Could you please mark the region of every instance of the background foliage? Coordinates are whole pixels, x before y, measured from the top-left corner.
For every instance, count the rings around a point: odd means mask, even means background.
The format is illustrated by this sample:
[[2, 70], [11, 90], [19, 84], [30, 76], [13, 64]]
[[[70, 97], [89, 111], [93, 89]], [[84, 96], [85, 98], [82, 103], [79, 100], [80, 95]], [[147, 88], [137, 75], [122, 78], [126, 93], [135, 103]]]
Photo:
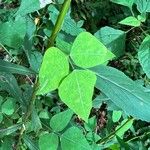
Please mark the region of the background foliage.
[[95, 150], [104, 149], [117, 150], [121, 149], [134, 150], [142, 150], [150, 149], [150, 79], [150, 38], [149, 34], [150, 28], [150, 0], [144, 0], [65, 0], [57, 0], [53, 1], [49, 0], [0, 0], [0, 150], [9, 150], [13, 149], [30, 150], [55, 150], [59, 149], [66, 150]]

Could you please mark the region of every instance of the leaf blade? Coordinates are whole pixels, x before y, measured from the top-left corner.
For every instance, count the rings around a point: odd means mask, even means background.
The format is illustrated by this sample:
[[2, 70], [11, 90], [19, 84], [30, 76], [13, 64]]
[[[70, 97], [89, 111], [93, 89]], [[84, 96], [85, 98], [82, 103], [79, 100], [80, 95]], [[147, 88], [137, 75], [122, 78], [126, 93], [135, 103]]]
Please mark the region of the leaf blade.
[[61, 137], [61, 146], [62, 150], [66, 150], [74, 148], [77, 150], [91, 150], [91, 148], [88, 143], [83, 134], [81, 130], [76, 127], [72, 127], [70, 128], [64, 133], [63, 134]]
[[73, 44], [72, 47], [70, 55], [75, 64], [80, 67], [84, 68], [88, 68], [96, 66], [100, 64], [102, 64], [113, 58], [114, 58], [114, 54], [112, 52], [108, 51], [106, 47], [96, 38], [91, 34], [87, 32], [83, 32], [78, 35]]
[[141, 22], [136, 18], [132, 16], [130, 16], [126, 18], [119, 22], [120, 24], [125, 25], [136, 27], [139, 27], [141, 24]]
[[67, 58], [67, 56], [57, 48], [53, 47], [52, 47], [48, 49], [45, 54], [43, 60], [40, 70], [39, 75], [39, 80], [40, 86], [38, 92], [37, 90], [37, 95], [41, 94], [45, 94], [58, 88], [59, 84], [63, 77], [64, 78], [69, 72], [69, 64]]
[[84, 120], [87, 122], [90, 111], [92, 107], [92, 98], [94, 87], [96, 81], [96, 77], [95, 74], [89, 71], [81, 70], [75, 70], [65, 78], [61, 84], [58, 90], [59, 90], [59, 95], [62, 101], [77, 114]]
[[[50, 121], [50, 125], [53, 130], [57, 132], [62, 131], [68, 124], [71, 119], [71, 118], [73, 114], [72, 110], [68, 109], [68, 110], [61, 112], [53, 116]], [[60, 121], [61, 119], [61, 123]]]
[[44, 134], [39, 137], [39, 146], [40, 150], [57, 150], [58, 144], [59, 143], [58, 136], [56, 134], [52, 133], [46, 133], [48, 134]]
[[140, 46], [139, 50], [138, 51], [138, 58], [143, 69], [147, 76], [150, 78], [150, 68], [149, 70], [150, 64], [150, 36], [147, 36], [143, 41], [141, 45]]
[[13, 73], [15, 74], [28, 75], [36, 74], [35, 73], [35, 72], [30, 69], [27, 68], [23, 66], [11, 63], [0, 59], [0, 71], [2, 72], [6, 72], [14, 74]]
[[126, 114], [131, 115], [136, 118], [147, 121], [150, 121], [150, 109], [149, 111], [150, 105], [150, 97], [149, 93], [146, 93], [144, 87], [140, 86], [134, 82], [123, 73], [120, 71], [116, 69], [109, 67], [104, 66], [101, 66], [91, 69], [97, 73], [97, 82], [96, 87], [99, 89], [108, 97], [119, 107], [122, 108], [123, 112], [124, 110]]

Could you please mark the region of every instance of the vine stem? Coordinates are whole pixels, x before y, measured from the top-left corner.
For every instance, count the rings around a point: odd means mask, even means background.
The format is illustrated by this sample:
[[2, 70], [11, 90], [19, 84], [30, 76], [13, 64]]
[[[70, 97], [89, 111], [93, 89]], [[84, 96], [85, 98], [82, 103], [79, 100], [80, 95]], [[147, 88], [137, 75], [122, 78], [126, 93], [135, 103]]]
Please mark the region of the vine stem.
[[[16, 147], [16, 150], [20, 150], [21, 141], [24, 133], [26, 129], [25, 130], [25, 125], [28, 120], [28, 119], [31, 115], [33, 108], [36, 98], [36, 93], [39, 87], [39, 84], [38, 77], [36, 77], [36, 80], [33, 87], [33, 90], [30, 102], [26, 112], [22, 120], [23, 124], [22, 128], [20, 130], [18, 140]], [[56, 40], [57, 35], [61, 29], [61, 27], [63, 23], [64, 19], [69, 8], [71, 3], [71, 0], [65, 0], [63, 4], [62, 8], [60, 12], [55, 25], [51, 35], [49, 39], [48, 46], [46, 50], [50, 47], [54, 46], [55, 38]]]
[[49, 39], [48, 46], [48, 48], [53, 46], [56, 38], [57, 36], [57, 35], [61, 29], [61, 27], [62, 25], [67, 12], [70, 6], [71, 0], [65, 0], [63, 4], [62, 8], [57, 19], [55, 26], [54, 25], [54, 30], [53, 30], [51, 35]]
[[119, 131], [125, 126], [132, 120], [134, 120], [134, 118], [129, 118], [125, 123], [118, 128], [118, 129], [111, 133], [107, 136], [105, 138], [101, 139], [95, 143], [99, 144], [103, 144], [106, 143], [106, 142], [114, 137], [118, 131]]

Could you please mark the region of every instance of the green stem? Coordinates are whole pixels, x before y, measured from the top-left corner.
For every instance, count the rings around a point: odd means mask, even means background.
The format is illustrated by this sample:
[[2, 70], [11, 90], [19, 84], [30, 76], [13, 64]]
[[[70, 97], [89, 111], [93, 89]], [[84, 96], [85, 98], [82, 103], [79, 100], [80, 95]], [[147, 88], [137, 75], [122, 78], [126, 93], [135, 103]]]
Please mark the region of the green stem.
[[132, 6], [130, 9], [132, 16], [135, 16], [133, 11]]
[[135, 140], [144, 138], [145, 136], [150, 135], [150, 132], [145, 133], [144, 135], [140, 135], [132, 138], [125, 142], [128, 143]]
[[118, 131], [120, 131], [125, 125], [126, 127], [126, 123], [127, 125], [131, 120], [135, 120], [133, 118], [129, 118], [125, 123], [118, 128], [118, 129], [111, 133], [106, 137], [101, 140], [101, 139], [95, 143], [99, 144], [103, 144], [106, 143], [106, 142], [114, 137]]
[[[23, 125], [20, 131], [17, 144], [16, 149], [16, 150], [20, 150], [21, 142], [23, 135], [25, 131], [25, 125], [28, 120], [28, 119], [31, 115], [34, 103], [35, 103], [36, 95], [37, 90], [39, 86], [39, 82], [37, 77], [36, 80], [37, 81], [35, 81], [32, 94], [29, 106], [28, 107], [27, 111], [23, 118]], [[54, 46], [54, 42], [56, 37], [58, 33], [61, 29], [62, 24], [64, 20], [66, 14], [70, 6], [71, 0], [65, 0], [63, 4], [62, 8], [58, 17], [55, 25], [51, 36], [48, 44], [48, 47], [50, 47]]]
[[141, 26], [139, 27], [141, 31], [142, 31], [145, 36], [149, 35], [144, 31], [142, 27]]
[[62, 8], [58, 17], [56, 23], [54, 27], [54, 29], [49, 39], [48, 47], [46, 48], [52, 47], [54, 44], [55, 40], [57, 36], [57, 35], [61, 29], [61, 27], [62, 25], [67, 12], [70, 6], [71, 0], [65, 0], [65, 2], [63, 4]]

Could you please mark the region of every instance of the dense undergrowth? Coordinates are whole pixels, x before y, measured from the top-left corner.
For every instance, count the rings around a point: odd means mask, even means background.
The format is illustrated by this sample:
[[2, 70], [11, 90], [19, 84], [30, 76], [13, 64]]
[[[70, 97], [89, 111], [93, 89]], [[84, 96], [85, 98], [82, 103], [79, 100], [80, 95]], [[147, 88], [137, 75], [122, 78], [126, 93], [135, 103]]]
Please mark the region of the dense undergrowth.
[[0, 150], [39, 150], [97, 150], [101, 149], [116, 150], [124, 149], [127, 150], [147, 150], [150, 146], [150, 74], [150, 14], [150, 0], [61, 0], [0, 0]]

